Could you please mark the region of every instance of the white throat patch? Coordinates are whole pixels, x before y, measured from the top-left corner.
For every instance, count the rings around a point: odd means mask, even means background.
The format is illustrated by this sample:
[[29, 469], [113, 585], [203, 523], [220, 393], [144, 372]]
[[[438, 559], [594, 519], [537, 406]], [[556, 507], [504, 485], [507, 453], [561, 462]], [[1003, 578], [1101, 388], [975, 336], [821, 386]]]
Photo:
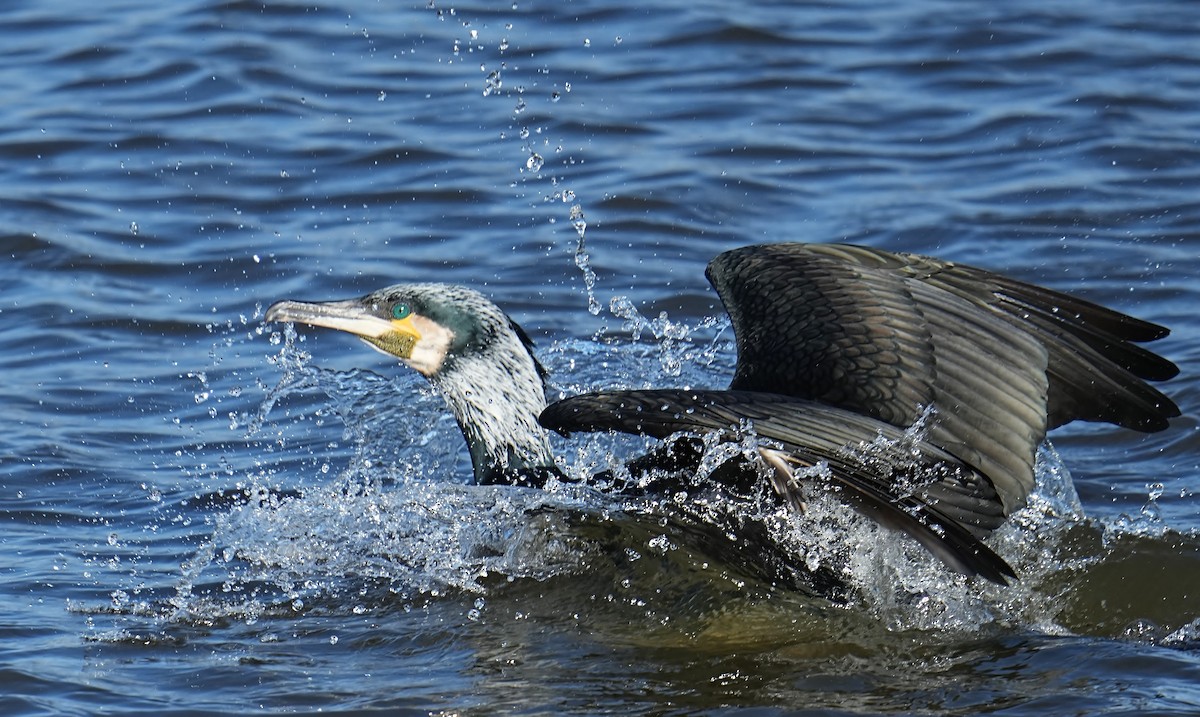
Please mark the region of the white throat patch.
[[414, 315], [411, 321], [422, 337], [414, 346], [410, 357], [404, 360], [406, 364], [428, 378], [441, 370], [455, 336], [453, 331], [422, 316]]

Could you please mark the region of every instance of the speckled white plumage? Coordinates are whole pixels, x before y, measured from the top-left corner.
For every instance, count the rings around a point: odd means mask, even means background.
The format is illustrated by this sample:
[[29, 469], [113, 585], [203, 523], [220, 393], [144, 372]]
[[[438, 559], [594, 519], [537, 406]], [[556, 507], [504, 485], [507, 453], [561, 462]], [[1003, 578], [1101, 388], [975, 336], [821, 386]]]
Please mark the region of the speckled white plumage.
[[393, 302], [398, 298], [411, 301], [420, 313], [413, 318], [423, 336], [404, 363], [425, 375], [444, 398], [462, 430], [469, 449], [478, 483], [513, 482], [515, 476], [528, 470], [553, 466], [554, 461], [546, 432], [536, 419], [546, 405], [544, 383], [539, 365], [512, 320], [483, 294], [466, 287], [443, 284], [411, 284], [388, 288], [379, 293]]
[[431, 383], [442, 393], [461, 428], [470, 449], [477, 479], [481, 482], [494, 482], [490, 476], [495, 472], [511, 474], [529, 468], [553, 465], [553, 457], [545, 430], [538, 424], [537, 417], [546, 406], [544, 383], [535, 360], [507, 317], [493, 304], [478, 294], [472, 309], [480, 320], [482, 333], [488, 340], [481, 345], [470, 344], [461, 351], [450, 350], [439, 371], [430, 376]]

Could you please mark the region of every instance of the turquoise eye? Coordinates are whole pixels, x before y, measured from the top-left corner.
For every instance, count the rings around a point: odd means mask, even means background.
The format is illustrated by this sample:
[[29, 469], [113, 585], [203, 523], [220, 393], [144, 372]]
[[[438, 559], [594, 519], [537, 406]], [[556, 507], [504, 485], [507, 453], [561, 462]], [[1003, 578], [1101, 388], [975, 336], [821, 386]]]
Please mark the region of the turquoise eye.
[[394, 319], [399, 320], [407, 318], [411, 313], [411, 308], [406, 303], [397, 303], [392, 308], [391, 312]]

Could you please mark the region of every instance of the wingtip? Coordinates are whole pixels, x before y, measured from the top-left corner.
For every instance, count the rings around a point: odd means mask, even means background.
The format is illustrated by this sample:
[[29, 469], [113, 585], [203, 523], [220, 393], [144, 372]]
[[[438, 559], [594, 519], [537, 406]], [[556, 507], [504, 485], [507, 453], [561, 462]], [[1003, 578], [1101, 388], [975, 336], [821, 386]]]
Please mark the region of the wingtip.
[[976, 575], [996, 584], [1007, 587], [1013, 583], [1020, 580], [1020, 576], [1010, 564], [996, 553], [985, 546], [986, 554], [976, 553], [977, 563]]

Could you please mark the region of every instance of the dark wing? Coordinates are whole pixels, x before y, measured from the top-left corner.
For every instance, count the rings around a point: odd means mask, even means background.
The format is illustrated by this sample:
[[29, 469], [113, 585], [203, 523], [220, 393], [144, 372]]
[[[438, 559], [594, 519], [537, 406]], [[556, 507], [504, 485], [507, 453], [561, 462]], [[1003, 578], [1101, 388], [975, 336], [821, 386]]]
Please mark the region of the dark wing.
[[924, 281], [995, 312], [998, 316], [1036, 337], [1048, 349], [1048, 428], [1052, 429], [1075, 420], [1106, 422], [1147, 433], [1167, 429], [1169, 419], [1181, 415], [1175, 403], [1145, 381], [1165, 381], [1179, 374], [1177, 365], [1136, 344], [1161, 339], [1170, 333], [1166, 328], [1106, 308], [1084, 300], [973, 267], [910, 256], [908, 271], [914, 279]]
[[[698, 391], [668, 389], [601, 392], [572, 397], [550, 405], [539, 417], [542, 425], [560, 432], [610, 430], [662, 438], [684, 431], [727, 431], [735, 434], [748, 424], [756, 437], [778, 445], [764, 450], [779, 456], [794, 468], [827, 466], [829, 478], [842, 498], [880, 524], [908, 533], [954, 570], [1003, 583], [1015, 574], [1009, 565], [980, 541], [979, 536], [999, 525], [1004, 519], [999, 500], [986, 478], [950, 454], [924, 441], [904, 441], [904, 431], [867, 416], [793, 397], [741, 391]], [[795, 483], [772, 481], [781, 494], [802, 489]]]
[[908, 426], [929, 406], [936, 414], [926, 438], [990, 478], [1007, 514], [1023, 506], [1033, 485], [1033, 458], [1048, 429], [1075, 419], [1107, 421], [1142, 430], [1160, 430], [1179, 408], [1144, 381], [1168, 378], [1178, 373], [1175, 365], [1132, 343], [1163, 337], [1167, 329], [1077, 299], [979, 269], [919, 256], [844, 245], [776, 244], [741, 248], [721, 254], [709, 264], [707, 274], [731, 317], [740, 354], [731, 389], [782, 393], [844, 408], [899, 426]]

